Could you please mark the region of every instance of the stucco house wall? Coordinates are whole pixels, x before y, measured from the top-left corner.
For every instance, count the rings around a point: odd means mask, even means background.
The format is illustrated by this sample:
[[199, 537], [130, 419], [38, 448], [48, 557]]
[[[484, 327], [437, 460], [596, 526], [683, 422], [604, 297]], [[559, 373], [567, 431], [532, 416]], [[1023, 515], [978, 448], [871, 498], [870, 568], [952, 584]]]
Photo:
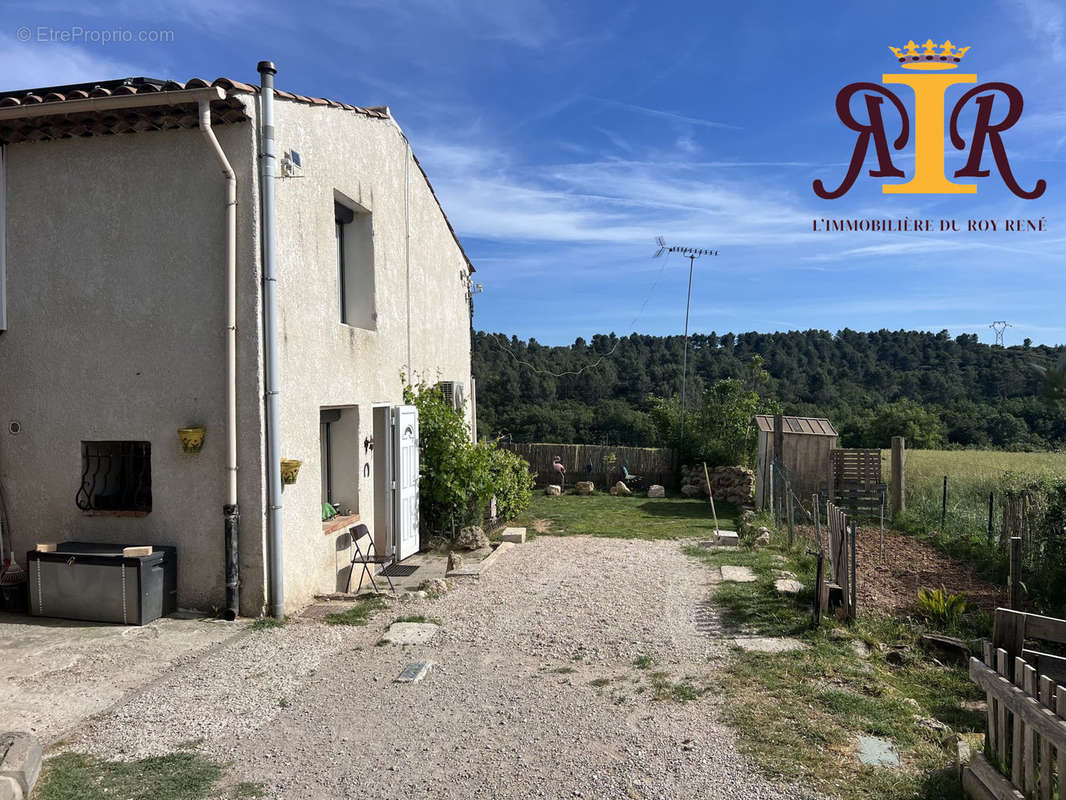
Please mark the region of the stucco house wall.
[[[143, 544], [176, 544], [179, 548], [179, 599], [182, 606], [208, 609], [224, 605], [222, 508], [225, 501], [225, 182], [199, 131], [180, 130], [16, 144], [5, 146], [8, 330], [0, 335], [0, 475], [7, 490], [13, 544], [19, 561], [38, 543], [75, 539]], [[261, 382], [259, 252], [249, 245], [259, 217], [252, 124], [216, 125], [216, 132], [238, 175], [239, 418], [239, 492], [248, 535], [241, 542], [242, 570], [250, 576], [263, 573], [262, 536], [254, 532], [263, 515]], [[86, 515], [74, 503], [81, 480], [81, 441], [132, 440], [151, 442], [152, 511], [144, 517]], [[183, 453], [176, 429], [196, 422], [207, 426], [206, 444], [199, 455]], [[242, 610], [256, 614], [264, 602], [262, 581], [245, 581]], [[10, 420], [21, 424], [18, 436], [7, 432]]]
[[[0, 473], [7, 490], [16, 555], [42, 543], [71, 539], [179, 546], [179, 605], [207, 610], [224, 605], [223, 506], [225, 499], [225, 184], [214, 157], [196, 129], [13, 144], [5, 147], [8, 330], [0, 335]], [[366, 455], [361, 442], [374, 434], [374, 406], [402, 403], [402, 373], [471, 384], [467, 261], [395, 121], [281, 98], [274, 104], [278, 153], [295, 148], [303, 158], [302, 176], [277, 180], [277, 244], [282, 456], [304, 461], [299, 480], [283, 490], [285, 608], [291, 611], [346, 582], [351, 553], [348, 535], [322, 533], [320, 409], [344, 407], [343, 436], [357, 444], [353, 466], [358, 513], [371, 530], [384, 505], [372, 458], [384, 458], [383, 441]], [[238, 177], [238, 399], [241, 614], [260, 615], [268, 602], [264, 460], [262, 287], [257, 130], [258, 96], [241, 94], [250, 121], [213, 127]], [[81, 441], [150, 441], [153, 509], [142, 517], [86, 515], [74, 504], [81, 477]], [[374, 331], [339, 322], [334, 207], [335, 197], [371, 212], [377, 319]], [[196, 423], [207, 425], [206, 445], [198, 455], [183, 453], [175, 430]], [[22, 425], [18, 436], [7, 433], [8, 421]], [[362, 476], [369, 455], [370, 477]]]
[[[402, 403], [402, 373], [424, 376], [427, 381], [450, 380], [470, 384], [470, 320], [466, 286], [467, 264], [424, 177], [411, 156], [402, 133], [391, 119], [378, 119], [339, 109], [280, 102], [274, 104], [277, 152], [299, 151], [303, 176], [278, 179], [276, 192], [281, 376], [281, 434], [283, 455], [304, 461], [298, 482], [284, 488], [283, 507], [287, 604], [298, 604], [313, 594], [345, 588], [351, 558], [350, 539], [344, 532], [322, 535], [319, 409], [338, 406], [358, 418], [354, 444], [358, 468], [358, 515], [375, 531], [374, 460], [385, 458], [384, 441], [365, 453], [362, 442], [374, 434], [373, 407]], [[340, 323], [334, 207], [337, 198], [371, 212], [376, 330]], [[406, 261], [408, 211], [410, 215], [410, 279]], [[366, 286], [349, 286], [347, 291], [364, 292]], [[370, 477], [364, 477], [363, 465], [370, 461]], [[412, 360], [408, 366], [408, 330]]]

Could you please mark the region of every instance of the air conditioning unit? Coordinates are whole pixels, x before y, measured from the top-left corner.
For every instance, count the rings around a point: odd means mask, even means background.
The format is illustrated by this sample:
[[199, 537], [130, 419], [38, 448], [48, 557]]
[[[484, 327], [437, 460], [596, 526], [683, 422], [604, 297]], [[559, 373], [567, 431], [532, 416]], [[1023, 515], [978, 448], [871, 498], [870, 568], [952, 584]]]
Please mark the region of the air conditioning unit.
[[449, 381], [442, 381], [436, 385], [441, 391], [447, 403], [456, 409], [462, 411], [466, 401], [464, 384], [461, 382]]

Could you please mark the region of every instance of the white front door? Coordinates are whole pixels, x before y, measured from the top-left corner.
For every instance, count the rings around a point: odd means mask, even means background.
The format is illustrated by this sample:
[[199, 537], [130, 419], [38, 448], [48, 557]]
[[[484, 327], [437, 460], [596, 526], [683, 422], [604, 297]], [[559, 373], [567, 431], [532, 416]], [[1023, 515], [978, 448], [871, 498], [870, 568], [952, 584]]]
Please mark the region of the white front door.
[[403, 560], [417, 552], [420, 544], [419, 521], [419, 460], [418, 415], [417, 408], [413, 406], [399, 406], [392, 409], [393, 444], [392, 451], [392, 464], [394, 553], [397, 560]]

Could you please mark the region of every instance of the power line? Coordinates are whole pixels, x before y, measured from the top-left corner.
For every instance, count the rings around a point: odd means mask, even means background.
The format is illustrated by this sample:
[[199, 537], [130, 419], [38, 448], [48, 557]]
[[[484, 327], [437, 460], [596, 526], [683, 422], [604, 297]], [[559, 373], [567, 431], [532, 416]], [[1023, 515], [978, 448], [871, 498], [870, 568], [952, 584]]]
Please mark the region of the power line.
[[[568, 376], [577, 376], [588, 370], [596, 368], [605, 360], [613, 355], [622, 342], [622, 338], [618, 339], [612, 348], [593, 363], [576, 370], [554, 372], [540, 368], [519, 358], [510, 348], [496, 340], [495, 336], [489, 335], [488, 340], [512, 357], [517, 364], [527, 368], [537, 374], [558, 378]], [[631, 330], [643, 314], [649, 301], [664, 273], [668, 259], [663, 261], [663, 265], [645, 297], [637, 313], [627, 328]], [[661, 251], [655, 255], [661, 255]]]

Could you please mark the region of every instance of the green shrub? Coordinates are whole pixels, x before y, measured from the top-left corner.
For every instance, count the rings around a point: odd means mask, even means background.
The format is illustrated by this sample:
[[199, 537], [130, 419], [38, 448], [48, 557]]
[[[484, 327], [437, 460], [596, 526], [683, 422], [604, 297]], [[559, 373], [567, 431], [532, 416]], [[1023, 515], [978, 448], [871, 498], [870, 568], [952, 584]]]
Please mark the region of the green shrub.
[[510, 520], [528, 508], [531, 502], [535, 476], [530, 473], [528, 462], [516, 454], [508, 450], [493, 449], [490, 468], [492, 485], [497, 502], [497, 517], [504, 520]]
[[939, 589], [933, 590], [926, 588], [920, 588], [917, 593], [917, 604], [920, 613], [927, 618], [944, 626], [953, 625], [961, 618], [966, 609], [965, 593], [949, 593], [942, 587]]
[[405, 386], [404, 401], [418, 408], [420, 435], [420, 513], [422, 522], [430, 532], [451, 534], [452, 530], [482, 523], [491, 497], [496, 496], [499, 516], [508, 519], [528, 507], [532, 494], [533, 481], [527, 462], [509, 451], [501, 451], [486, 443], [473, 444], [461, 409], [457, 409], [448, 402], [439, 388], [421, 382]]

